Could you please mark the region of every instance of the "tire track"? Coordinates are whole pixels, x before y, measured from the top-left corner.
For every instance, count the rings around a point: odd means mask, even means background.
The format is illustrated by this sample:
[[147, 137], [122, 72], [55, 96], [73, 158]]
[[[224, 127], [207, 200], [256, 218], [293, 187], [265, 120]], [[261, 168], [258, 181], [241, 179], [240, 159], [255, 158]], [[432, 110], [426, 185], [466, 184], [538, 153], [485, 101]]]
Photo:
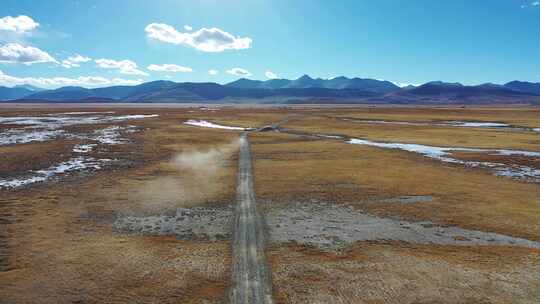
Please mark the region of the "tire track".
[[230, 303], [235, 304], [259, 303], [264, 304], [273, 304], [272, 289], [270, 276], [264, 251], [265, 243], [265, 234], [262, 216], [257, 212], [252, 177], [252, 163], [249, 142], [247, 133], [243, 133], [240, 138], [239, 164], [237, 186], [237, 201], [235, 209], [235, 213], [233, 239], [233, 246], [232, 285], [230, 293]]

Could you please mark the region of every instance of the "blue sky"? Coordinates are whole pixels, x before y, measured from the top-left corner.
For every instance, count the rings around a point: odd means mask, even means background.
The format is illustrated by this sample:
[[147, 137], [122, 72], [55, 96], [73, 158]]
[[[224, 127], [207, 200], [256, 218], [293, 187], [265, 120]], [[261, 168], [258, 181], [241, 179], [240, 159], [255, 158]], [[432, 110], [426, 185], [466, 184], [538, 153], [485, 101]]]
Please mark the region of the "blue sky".
[[[138, 1], [134, 0], [96, 1], [58, 1], [2, 0], [0, 22], [0, 86], [28, 83], [51, 87], [66, 85], [98, 86], [156, 80], [230, 82], [249, 72], [251, 79], [267, 79], [267, 77], [296, 78], [304, 74], [325, 78], [340, 76], [386, 79], [398, 83], [422, 83], [433, 80], [458, 81], [467, 84], [478, 84], [488, 82], [503, 83], [515, 79], [540, 82], [540, 3], [533, 0], [449, 1], [409, 0], [348, 1], [302, 0], [196, 0]], [[217, 70], [217, 75], [210, 75], [209, 70]]]

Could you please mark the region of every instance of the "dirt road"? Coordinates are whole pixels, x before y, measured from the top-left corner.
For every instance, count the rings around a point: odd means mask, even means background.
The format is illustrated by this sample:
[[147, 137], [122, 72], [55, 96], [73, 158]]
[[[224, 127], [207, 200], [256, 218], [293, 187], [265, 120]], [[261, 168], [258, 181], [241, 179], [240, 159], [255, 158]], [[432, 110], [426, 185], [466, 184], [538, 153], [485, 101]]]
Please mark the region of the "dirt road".
[[237, 202], [235, 210], [233, 246], [232, 286], [230, 296], [230, 303], [234, 304], [245, 303], [274, 303], [272, 296], [271, 280], [264, 252], [265, 236], [264, 227], [261, 215], [257, 211], [252, 179], [252, 166], [249, 142], [247, 134], [243, 133], [240, 139], [239, 166], [237, 186]]

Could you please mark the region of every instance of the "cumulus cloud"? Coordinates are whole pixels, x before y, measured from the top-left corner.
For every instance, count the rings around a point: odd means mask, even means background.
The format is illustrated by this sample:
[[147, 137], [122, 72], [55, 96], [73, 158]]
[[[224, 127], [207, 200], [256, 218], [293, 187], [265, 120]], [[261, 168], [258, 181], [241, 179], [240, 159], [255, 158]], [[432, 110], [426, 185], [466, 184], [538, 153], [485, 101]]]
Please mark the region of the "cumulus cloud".
[[66, 68], [80, 67], [80, 63], [82, 63], [87, 62], [93, 60], [89, 57], [83, 56], [79, 54], [75, 54], [74, 56], [71, 56], [64, 60], [62, 60], [61, 65]]
[[39, 23], [35, 22], [32, 18], [24, 15], [21, 15], [16, 17], [8, 16], [0, 18], [0, 31], [6, 31], [13, 32], [19, 34], [23, 34], [31, 31], [38, 27]]
[[535, 1], [530, 4], [533, 6], [539, 6], [540, 5], [540, 1]]
[[24, 46], [20, 44], [16, 43], [8, 43], [0, 47], [0, 62], [15, 63], [22, 63], [28, 65], [34, 64], [36, 63], [53, 62], [57, 63], [57, 61], [50, 55], [46, 52], [39, 49], [35, 47], [28, 46]]
[[248, 37], [237, 37], [218, 28], [203, 28], [193, 32], [185, 33], [177, 31], [175, 28], [169, 25], [161, 23], [150, 23], [145, 29], [148, 38], [155, 39], [164, 42], [180, 45], [189, 46], [201, 51], [208, 52], [221, 52], [225, 50], [236, 50], [251, 48], [252, 39]]
[[214, 69], [210, 69], [208, 72], [209, 75], [214, 76], [218, 74], [219, 72], [219, 71]]
[[103, 59], [98, 59], [94, 60], [100, 68], [107, 69], [114, 69], [118, 70], [121, 74], [136, 75], [145, 76], [149, 76], [149, 74], [139, 69], [137, 64], [130, 60], [120, 60], [120, 61], [109, 59], [105, 59], [101, 58]]
[[17, 77], [6, 74], [0, 71], [0, 85], [5, 86], [26, 85], [24, 84], [47, 88], [52, 88], [66, 86], [76, 86], [91, 87], [115, 85], [135, 85], [144, 82], [141, 79], [133, 80], [118, 78], [113, 78], [111, 79], [98, 76], [80, 76], [75, 78], [63, 77]]
[[176, 72], [174, 73], [181, 72], [193, 72], [192, 68], [188, 67], [181, 66], [173, 64], [164, 64], [160, 65], [154, 64], [152, 64], [147, 67], [148, 70], [162, 72]]
[[187, 31], [191, 31], [194, 29], [189, 25], [184, 25], [184, 29]]
[[275, 79], [279, 77], [276, 74], [269, 70], [268, 69], [265, 73], [265, 76], [269, 79]]
[[232, 75], [239, 76], [248, 77], [252, 75], [250, 72], [244, 69], [240, 68], [233, 68], [228, 70], [225, 72]]

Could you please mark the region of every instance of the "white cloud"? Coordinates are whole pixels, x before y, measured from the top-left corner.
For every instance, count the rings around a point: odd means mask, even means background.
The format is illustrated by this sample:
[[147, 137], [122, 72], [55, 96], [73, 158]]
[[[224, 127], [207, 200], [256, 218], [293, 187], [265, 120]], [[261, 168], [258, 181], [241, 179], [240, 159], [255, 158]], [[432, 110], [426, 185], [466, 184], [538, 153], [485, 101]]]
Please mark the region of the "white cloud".
[[80, 55], [81, 54], [76, 54], [73, 56], [71, 56], [64, 60], [62, 60], [61, 65], [66, 68], [80, 67], [80, 63], [91, 61], [92, 59], [88, 57]]
[[201, 51], [208, 52], [221, 52], [228, 49], [237, 50], [251, 48], [252, 39], [248, 37], [237, 37], [218, 28], [203, 28], [191, 33], [185, 33], [177, 31], [175, 28], [169, 25], [161, 23], [150, 23], [145, 29], [147, 37], [172, 44], [189, 46]]
[[189, 25], [184, 25], [184, 29], [187, 31], [191, 31], [194, 29]]
[[46, 88], [53, 88], [65, 86], [77, 86], [92, 87], [116, 85], [135, 85], [144, 82], [140, 79], [134, 80], [118, 78], [113, 78], [111, 79], [98, 76], [80, 76], [75, 78], [61, 77], [52, 77], [48, 78], [44, 77], [17, 77], [8, 75], [0, 71], [0, 85], [7, 86], [23, 85], [26, 84]]
[[276, 74], [269, 70], [268, 69], [265, 73], [265, 76], [269, 79], [275, 79], [279, 77]]
[[21, 15], [17, 17], [7, 16], [0, 19], [0, 31], [7, 31], [14, 32], [18, 34], [23, 34], [31, 31], [38, 27], [39, 23], [35, 22], [32, 18], [24, 15]]
[[250, 72], [244, 69], [240, 68], [233, 68], [231, 69], [226, 71], [226, 73], [233, 75], [238, 76], [248, 77], [252, 75]]
[[214, 76], [218, 74], [219, 72], [219, 71], [214, 69], [210, 69], [208, 72], [209, 75]]
[[117, 69], [121, 74], [136, 75], [145, 76], [149, 76], [149, 74], [139, 69], [137, 64], [130, 60], [120, 60], [120, 61], [109, 59], [97, 59], [93, 61], [95, 61], [100, 68], [109, 69]]
[[0, 62], [17, 63], [22, 63], [28, 65], [36, 63], [53, 62], [57, 63], [57, 61], [50, 55], [46, 52], [34, 47], [28, 46], [24, 46], [17, 43], [8, 43], [0, 47]]
[[181, 66], [173, 64], [164, 64], [160, 65], [152, 64], [147, 67], [147, 69], [152, 71], [167, 72], [193, 72], [192, 68], [188, 67]]
[[540, 1], [534, 1], [532, 2], [528, 3], [530, 4], [522, 4], [521, 6], [522, 10], [523, 8], [527, 8], [528, 6], [529, 5], [534, 7], [535, 6], [540, 6]]

